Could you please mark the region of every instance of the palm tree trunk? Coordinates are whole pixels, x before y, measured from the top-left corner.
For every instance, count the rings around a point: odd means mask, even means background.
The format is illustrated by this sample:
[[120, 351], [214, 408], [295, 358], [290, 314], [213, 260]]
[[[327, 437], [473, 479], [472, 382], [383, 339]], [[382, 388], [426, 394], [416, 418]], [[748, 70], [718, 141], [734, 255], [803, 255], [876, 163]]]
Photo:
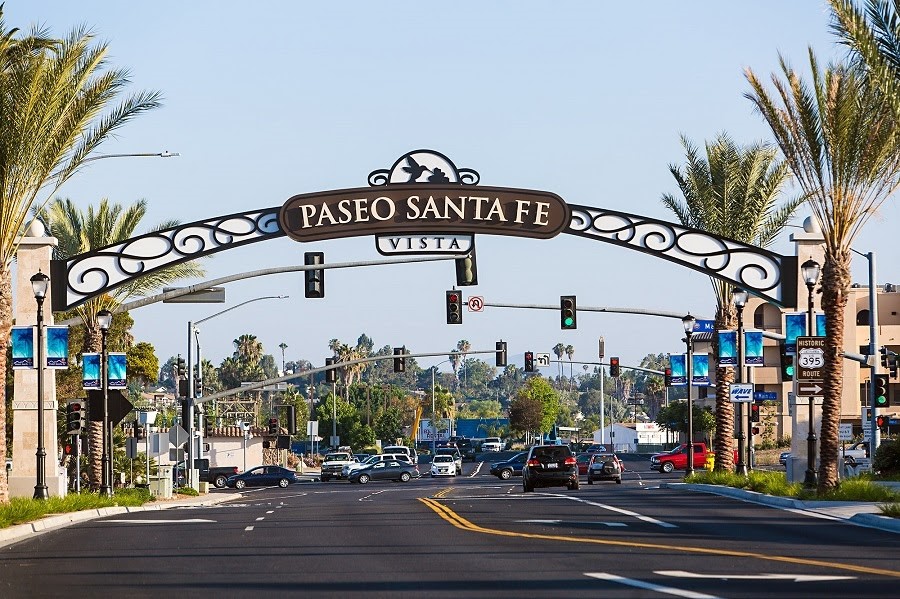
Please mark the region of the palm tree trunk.
[[[10, 341], [12, 317], [12, 283], [11, 270], [7, 264], [0, 263], [0, 372], [4, 373], [4, 380], [7, 369], [7, 351]], [[4, 383], [0, 405], [0, 463], [5, 464], [7, 455], [6, 430], [7, 415], [6, 410], [6, 388]], [[8, 487], [7, 478], [4, 473], [0, 477], [0, 503], [8, 502]]]
[[[729, 472], [734, 470], [734, 455], [733, 450], [734, 442], [735, 420], [734, 404], [730, 400], [730, 385], [735, 379], [735, 369], [728, 367], [718, 367], [716, 371], [716, 408], [715, 412], [716, 428], [714, 447], [715, 455], [715, 471]], [[719, 356], [718, 331], [732, 329], [734, 322], [732, 318], [731, 304], [726, 304], [718, 308], [715, 326], [715, 333], [712, 340], [713, 356]]]
[[824, 392], [819, 440], [820, 450], [819, 460], [818, 489], [820, 493], [836, 488], [839, 482], [837, 467], [839, 447], [839, 426], [840, 422], [843, 385], [843, 362], [844, 314], [850, 282], [850, 253], [846, 250], [838, 250], [838, 254], [827, 250], [822, 275], [822, 306], [826, 316]]
[[91, 490], [98, 491], [102, 483], [102, 440], [103, 422], [90, 421], [88, 425], [89, 461], [89, 471]]

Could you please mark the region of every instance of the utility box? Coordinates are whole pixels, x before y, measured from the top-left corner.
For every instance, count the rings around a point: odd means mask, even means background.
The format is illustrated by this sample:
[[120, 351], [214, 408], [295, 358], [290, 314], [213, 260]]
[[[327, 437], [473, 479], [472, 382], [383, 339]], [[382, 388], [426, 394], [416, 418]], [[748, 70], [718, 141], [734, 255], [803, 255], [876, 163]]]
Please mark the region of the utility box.
[[158, 473], [156, 477], [151, 477], [149, 483], [149, 488], [152, 495], [159, 498], [166, 499], [171, 499], [173, 494], [173, 484], [172, 473], [173, 467], [170, 465], [160, 465], [158, 468]]

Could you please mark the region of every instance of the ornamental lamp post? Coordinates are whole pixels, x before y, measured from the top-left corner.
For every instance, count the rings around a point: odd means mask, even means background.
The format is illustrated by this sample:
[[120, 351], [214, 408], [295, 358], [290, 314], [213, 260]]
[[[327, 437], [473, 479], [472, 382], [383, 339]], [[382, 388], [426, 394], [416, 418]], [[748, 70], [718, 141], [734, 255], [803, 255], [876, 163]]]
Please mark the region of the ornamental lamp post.
[[104, 309], [97, 313], [97, 323], [101, 331], [102, 340], [101, 349], [101, 359], [100, 370], [103, 400], [102, 415], [103, 421], [101, 462], [102, 470], [101, 478], [100, 495], [108, 497], [112, 495], [110, 484], [111, 475], [110, 470], [110, 458], [108, 450], [109, 425], [108, 408], [108, 376], [107, 353], [107, 340], [108, 332], [112, 322], [112, 312]]
[[[817, 438], [814, 427], [814, 397], [808, 397], [808, 408], [807, 465], [804, 481], [804, 487], [808, 489], [816, 488], [818, 484], [818, 478], [816, 470], [817, 450]], [[801, 266], [801, 275], [808, 289], [807, 322], [807, 334], [814, 337], [815, 331], [814, 300], [813, 295], [815, 286], [820, 276], [820, 265], [812, 259], [808, 259]]]
[[[735, 287], [732, 292], [732, 298], [737, 314], [737, 366], [735, 370], [735, 382], [742, 383], [744, 370], [744, 336], [743, 311], [748, 299], [748, 291]], [[738, 447], [738, 462], [735, 466], [735, 474], [746, 476], [748, 471], [745, 460], [744, 442], [745, 438], [745, 427], [743, 413], [743, 403], [737, 401]]]
[[44, 369], [44, 345], [43, 304], [48, 290], [50, 278], [40, 271], [30, 279], [37, 306], [37, 395], [38, 441], [36, 452], [36, 483], [33, 496], [34, 499], [48, 499], [49, 495], [46, 480], [46, 453], [44, 443], [44, 391], [43, 387]]
[[685, 473], [685, 479], [693, 474], [694, 468], [693, 433], [693, 423], [692, 412], [693, 408], [692, 395], [692, 361], [693, 355], [691, 338], [693, 333], [696, 320], [693, 316], [688, 313], [682, 320], [685, 333], [685, 339], [687, 350], [686, 363], [687, 405], [688, 432], [687, 434], [687, 465]]

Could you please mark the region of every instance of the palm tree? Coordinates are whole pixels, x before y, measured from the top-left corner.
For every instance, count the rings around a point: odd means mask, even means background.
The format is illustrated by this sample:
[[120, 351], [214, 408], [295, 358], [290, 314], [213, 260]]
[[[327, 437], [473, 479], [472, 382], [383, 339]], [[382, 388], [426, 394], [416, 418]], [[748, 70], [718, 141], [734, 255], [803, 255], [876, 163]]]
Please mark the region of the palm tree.
[[[18, 29], [6, 29], [0, 5], [0, 112], [0, 178], [4, 182], [0, 187], [0, 371], [5, 371], [12, 316], [12, 287], [11, 268], [31, 207], [43, 205], [84, 163], [106, 138], [132, 118], [159, 105], [157, 92], [142, 92], [128, 97], [109, 112], [103, 112], [125, 88], [128, 82], [128, 73], [123, 70], [106, 70], [107, 45], [90, 46], [94, 38], [83, 28], [76, 28], [65, 40], [50, 40], [39, 30], [18, 38]], [[5, 461], [6, 453], [5, 427], [0, 427], [0, 460]], [[7, 500], [7, 482], [0, 476], [0, 501]], [[0, 404], [0, 422], [6, 422], [5, 389]], [[39, 199], [40, 192], [46, 192], [45, 199]]]
[[[776, 160], [776, 149], [759, 143], [741, 149], [723, 132], [705, 146], [705, 157], [701, 156], [699, 149], [683, 136], [681, 140], [686, 153], [687, 162], [683, 169], [675, 165], [668, 166], [685, 200], [681, 201], [670, 194], [662, 195], [662, 203], [675, 214], [682, 224], [717, 235], [764, 247], [770, 246], [802, 202], [802, 197], [789, 201], [779, 207], [776, 203], [789, 174], [786, 164]], [[731, 470], [734, 465], [733, 454], [734, 412], [729, 396], [729, 385], [734, 381], [734, 370], [725, 367], [716, 369], [716, 415], [715, 462], [717, 470]], [[735, 315], [731, 301], [733, 288], [730, 283], [711, 277], [716, 303], [715, 327], [717, 331], [735, 327]], [[714, 354], [718, 356], [717, 335], [713, 334]]]
[[[54, 258], [62, 260], [84, 253], [124, 241], [132, 237], [147, 211], [146, 200], [139, 200], [127, 208], [109, 202], [106, 198], [102, 199], [98, 207], [90, 206], [83, 212], [69, 199], [55, 198], [46, 208], [33, 210], [34, 215], [45, 223], [50, 234], [59, 241], [54, 251]], [[129, 298], [146, 296], [177, 280], [202, 276], [204, 271], [193, 261], [175, 265], [135, 279], [111, 292], [91, 299], [77, 307], [74, 312], [86, 330], [82, 352], [100, 352], [102, 348], [102, 334], [97, 323], [97, 314], [103, 310], [113, 311]], [[102, 447], [102, 423], [92, 421], [88, 428], [89, 444], [91, 449], [90, 468], [92, 487], [99, 487], [102, 471], [101, 457]], [[169, 220], [155, 226], [150, 230], [157, 231], [177, 226], [179, 221]]]
[[562, 379], [562, 368], [561, 359], [565, 352], [565, 345], [560, 342], [555, 345], [552, 349], [552, 351], [557, 358], [558, 370], [558, 379]]
[[572, 368], [572, 359], [575, 351], [573, 345], [566, 345], [565, 349], [565, 353], [570, 361], [570, 373], [569, 390], [572, 391], [572, 383], [574, 379]]
[[821, 70], [810, 48], [811, 87], [781, 58], [782, 79], [773, 73], [772, 80], [776, 93], [771, 96], [752, 70], [745, 71], [753, 92], [746, 94], [769, 125], [822, 231], [825, 249], [822, 277], [822, 307], [826, 317], [825, 357], [818, 485], [819, 493], [835, 488], [839, 482], [837, 469], [843, 376], [844, 311], [850, 288], [851, 245], [868, 219], [900, 184], [900, 148], [893, 111], [878, 88], [867, 86], [859, 70], [847, 65], [835, 64]]
[[[471, 349], [470, 341], [464, 339], [459, 341], [457, 345], [457, 349], [461, 355], [462, 361], [464, 368], [468, 351]], [[466, 367], [464, 371], [465, 383], [467, 383], [467, 374], [468, 368]]]

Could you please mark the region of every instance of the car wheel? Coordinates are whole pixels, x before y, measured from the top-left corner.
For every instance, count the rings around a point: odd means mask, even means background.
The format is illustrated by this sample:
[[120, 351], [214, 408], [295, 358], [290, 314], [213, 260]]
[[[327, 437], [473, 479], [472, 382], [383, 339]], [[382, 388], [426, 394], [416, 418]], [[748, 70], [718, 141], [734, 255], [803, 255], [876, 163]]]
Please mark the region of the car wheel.
[[327, 482], [331, 479], [330, 475], [322, 475], [321, 478], [322, 482]]
[[235, 488], [239, 489], [240, 490], [245, 488], [246, 484], [247, 483], [243, 480], [240, 479], [235, 482]]
[[578, 490], [580, 486], [578, 480], [574, 482], [570, 483], [566, 487], [570, 490]]
[[366, 474], [361, 474], [358, 478], [358, 482], [361, 484], [367, 484], [369, 481], [370, 477]]
[[664, 462], [661, 468], [661, 471], [665, 473], [671, 473], [674, 469], [672, 462]]
[[214, 480], [214, 486], [217, 488], [223, 488], [226, 486], [226, 482], [227, 478], [223, 475], [218, 475]]
[[523, 481], [523, 492], [527, 493], [528, 492], [532, 492], [534, 491], [534, 487], [530, 485], [529, 485]]
[[400, 476], [400, 481], [403, 482], [407, 482], [409, 481], [411, 477], [409, 473], [407, 472], [402, 472]]
[[512, 471], [508, 469], [503, 469], [499, 474], [499, 478], [503, 480], [509, 480], [512, 476]]
[[281, 488], [287, 488], [289, 484], [288, 480], [284, 478], [283, 478], [279, 480], [278, 485]]

